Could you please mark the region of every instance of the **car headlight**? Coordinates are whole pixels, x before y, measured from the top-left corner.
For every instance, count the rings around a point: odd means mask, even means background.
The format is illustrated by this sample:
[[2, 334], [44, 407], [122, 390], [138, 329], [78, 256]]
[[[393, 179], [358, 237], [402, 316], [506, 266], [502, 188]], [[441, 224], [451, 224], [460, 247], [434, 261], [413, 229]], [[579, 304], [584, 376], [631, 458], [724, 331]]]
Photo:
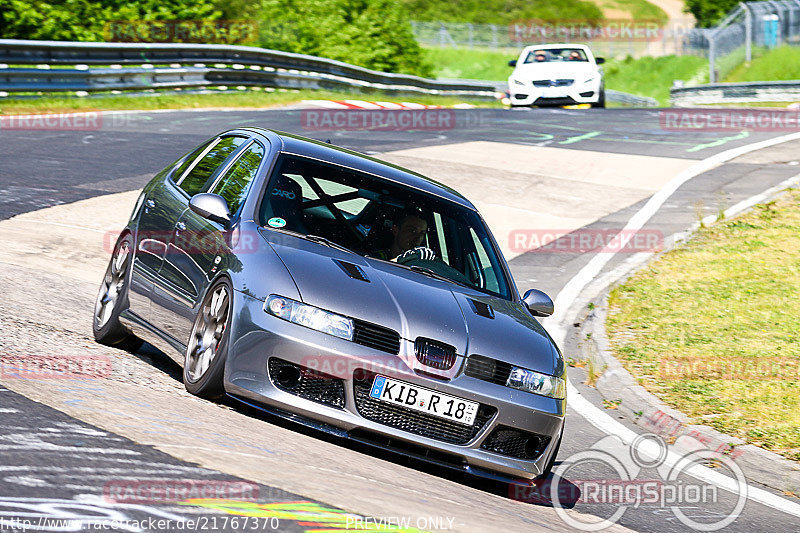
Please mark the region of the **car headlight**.
[[283, 297], [272, 294], [265, 303], [264, 310], [274, 316], [305, 327], [348, 340], [353, 340], [354, 327], [352, 319]]
[[592, 76], [584, 81], [583, 83], [589, 83], [595, 80], [596, 78], [596, 76]]
[[513, 365], [505, 386], [557, 399], [564, 399], [566, 391], [566, 384], [564, 379], [558, 377], [546, 375], [538, 372], [514, 366]]
[[524, 82], [520, 81], [521, 80], [514, 79], [513, 81], [515, 85], [525, 86]]

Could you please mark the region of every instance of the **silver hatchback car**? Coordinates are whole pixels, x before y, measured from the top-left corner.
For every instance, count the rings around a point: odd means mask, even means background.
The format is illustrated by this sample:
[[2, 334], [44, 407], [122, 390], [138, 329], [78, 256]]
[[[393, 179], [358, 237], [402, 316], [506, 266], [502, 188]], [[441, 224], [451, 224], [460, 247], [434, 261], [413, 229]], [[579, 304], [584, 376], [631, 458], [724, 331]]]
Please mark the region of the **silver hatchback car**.
[[97, 342], [134, 350], [146, 339], [181, 364], [187, 391], [214, 400], [225, 395], [255, 407], [337, 435], [480, 476], [506, 481], [538, 478], [550, 472], [563, 434], [566, 400], [565, 365], [560, 351], [536, 319], [553, 312], [552, 300], [537, 289], [520, 296], [494, 238], [473, 205], [455, 191], [415, 173], [346, 149], [283, 133], [254, 128], [232, 130], [212, 138], [156, 175], [143, 191], [115, 248], [96, 302], [93, 324]]

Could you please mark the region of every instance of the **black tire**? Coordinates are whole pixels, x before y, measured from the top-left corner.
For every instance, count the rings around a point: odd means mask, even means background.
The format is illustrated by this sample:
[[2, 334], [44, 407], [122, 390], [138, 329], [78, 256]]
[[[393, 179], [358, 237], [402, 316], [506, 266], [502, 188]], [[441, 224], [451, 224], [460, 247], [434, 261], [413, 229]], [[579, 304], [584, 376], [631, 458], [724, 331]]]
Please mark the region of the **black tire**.
[[606, 106], [606, 101], [605, 92], [604, 88], [601, 88], [598, 100], [596, 103], [591, 104], [592, 107], [597, 108], [605, 108]]
[[229, 341], [232, 316], [232, 286], [228, 278], [222, 278], [209, 289], [204, 298], [194, 322], [185, 355], [183, 378], [186, 390], [192, 394], [210, 400], [219, 400], [225, 393], [223, 379]]
[[543, 473], [536, 479], [542, 480], [546, 479], [551, 473], [555, 463], [560, 447], [563, 435], [563, 425], [562, 429], [559, 435], [558, 440], [551, 456], [544, 468]]
[[129, 307], [128, 294], [131, 276], [131, 269], [133, 254], [133, 239], [129, 233], [118, 241], [116, 245], [99, 290], [95, 305], [93, 317], [93, 332], [95, 340], [99, 343], [133, 352], [139, 349], [143, 342], [122, 325], [119, 320], [120, 313]]

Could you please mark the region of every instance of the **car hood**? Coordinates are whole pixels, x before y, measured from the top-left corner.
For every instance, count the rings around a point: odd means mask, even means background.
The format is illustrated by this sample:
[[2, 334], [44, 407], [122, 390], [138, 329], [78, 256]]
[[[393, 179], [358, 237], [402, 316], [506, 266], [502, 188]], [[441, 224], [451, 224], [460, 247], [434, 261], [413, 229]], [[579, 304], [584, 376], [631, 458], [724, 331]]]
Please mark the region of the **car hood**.
[[575, 79], [581, 82], [597, 73], [597, 67], [590, 62], [562, 63], [552, 62], [554, 63], [536, 63], [524, 64], [517, 67], [512, 76], [512, 78], [523, 80], [564, 79]]
[[[390, 263], [363, 257], [291, 236], [273, 234], [267, 238], [295, 281], [303, 302], [334, 312], [395, 330], [405, 339], [413, 342], [417, 337], [425, 337], [455, 346], [458, 354], [479, 354], [549, 374], [559, 374], [563, 369], [560, 357], [550, 338], [539, 323], [519, 304], [451, 283], [431, 278]], [[483, 316], [476, 311], [482, 302], [491, 306], [493, 318]], [[356, 265], [359, 270], [354, 271], [350, 265]]]

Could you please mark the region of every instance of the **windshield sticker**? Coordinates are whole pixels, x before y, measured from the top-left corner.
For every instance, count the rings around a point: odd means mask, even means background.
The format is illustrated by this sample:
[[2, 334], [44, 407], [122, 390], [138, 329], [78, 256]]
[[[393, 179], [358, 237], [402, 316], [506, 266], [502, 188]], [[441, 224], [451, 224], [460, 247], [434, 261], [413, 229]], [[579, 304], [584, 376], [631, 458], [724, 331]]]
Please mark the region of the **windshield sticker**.
[[267, 223], [270, 227], [277, 228], [281, 228], [285, 226], [286, 224], [286, 220], [282, 218], [278, 217], [274, 217], [269, 219]]

